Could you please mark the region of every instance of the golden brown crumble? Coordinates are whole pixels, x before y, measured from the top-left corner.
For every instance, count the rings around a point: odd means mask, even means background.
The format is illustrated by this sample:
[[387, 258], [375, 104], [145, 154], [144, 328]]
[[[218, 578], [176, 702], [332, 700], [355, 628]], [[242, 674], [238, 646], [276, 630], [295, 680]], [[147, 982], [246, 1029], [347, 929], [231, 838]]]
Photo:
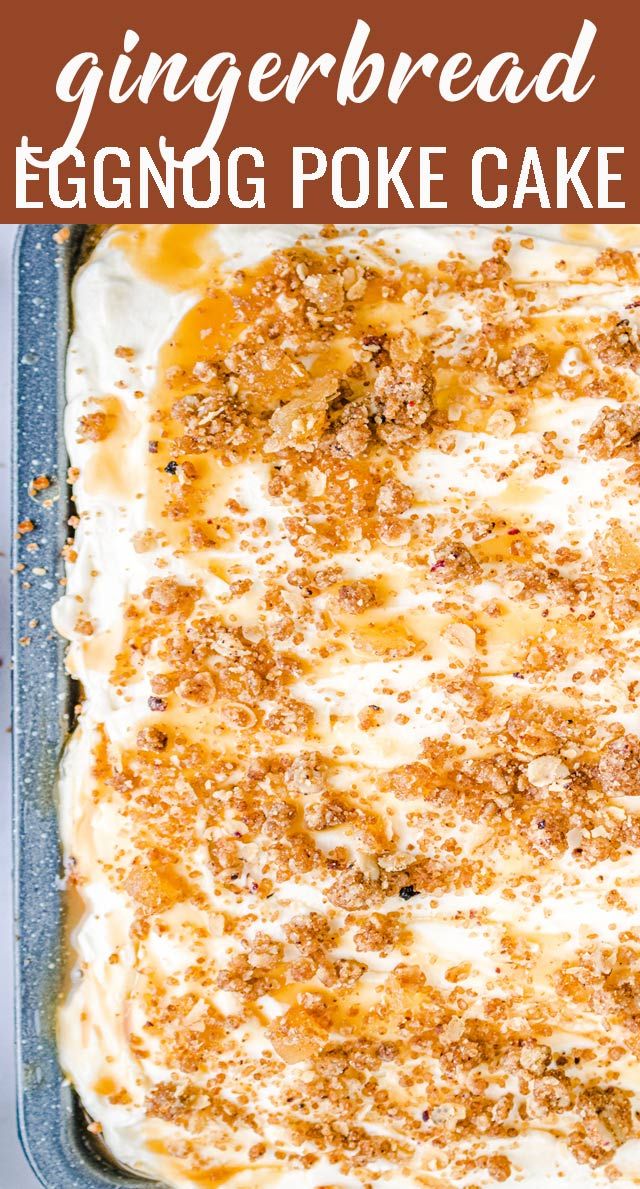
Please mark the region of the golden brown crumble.
[[593, 424], [581, 439], [581, 446], [596, 458], [610, 458], [637, 445], [637, 440], [640, 433], [640, 410], [632, 405], [626, 405], [615, 409], [605, 405], [598, 414]]
[[527, 386], [541, 377], [547, 370], [550, 362], [548, 354], [531, 343], [526, 343], [514, 349], [510, 356], [499, 364], [497, 370], [498, 376], [507, 387], [515, 384], [521, 387]]
[[[640, 747], [617, 713], [636, 714], [639, 688], [630, 668], [640, 556], [633, 532], [607, 513], [585, 540], [563, 509], [564, 489], [593, 457], [604, 465], [601, 498], [631, 501], [615, 467], [635, 460], [640, 350], [634, 317], [582, 319], [542, 281], [519, 282], [507, 261], [511, 243], [501, 235], [478, 267], [456, 251], [430, 269], [344, 246], [330, 225], [319, 253], [303, 241], [250, 270], [211, 278], [207, 292], [163, 351], [148, 437], [149, 524], [133, 542], [149, 580], [124, 609], [125, 628], [109, 677], [118, 697], [143, 696], [144, 713], [126, 746], [100, 739], [95, 751], [95, 801], [109, 800], [123, 828], [107, 874], [131, 906], [140, 1028], [130, 1045], [141, 1062], [152, 1051], [167, 1075], [144, 1083], [144, 1107], [150, 1119], [170, 1123], [174, 1156], [189, 1162], [203, 1149], [224, 1150], [241, 1130], [251, 1161], [304, 1170], [322, 1158], [369, 1189], [428, 1160], [454, 1183], [505, 1183], [517, 1170], [514, 1140], [537, 1129], [556, 1135], [571, 1159], [610, 1171], [617, 1150], [638, 1131], [635, 1103], [615, 1072], [621, 1061], [639, 1058], [640, 954], [624, 893], [625, 863], [640, 847], [637, 795]], [[529, 910], [579, 893], [583, 882], [622, 916], [605, 943], [595, 935], [552, 939], [538, 925], [519, 928]], [[188, 969], [159, 985], [144, 951], [175, 932], [191, 957]], [[636, 256], [607, 249], [584, 279], [635, 283]], [[548, 403], [570, 410], [584, 398], [600, 406], [574, 430], [551, 427]], [[78, 436], [98, 446], [111, 432], [107, 413], [82, 416]], [[583, 366], [574, 373], [559, 366], [567, 348], [579, 346]], [[467, 929], [478, 944], [450, 954], [449, 941]], [[75, 627], [95, 647], [94, 623], [81, 611]], [[342, 689], [339, 673], [350, 666], [363, 680]], [[459, 335], [446, 321], [453, 307], [466, 327]]]
[[86, 441], [99, 442], [104, 440], [110, 432], [111, 427], [108, 415], [102, 411], [97, 411], [84, 415], [80, 419], [79, 424], [78, 441]]
[[636, 370], [640, 367], [640, 349], [638, 341], [638, 332], [628, 319], [624, 317], [609, 332], [596, 336], [591, 346], [603, 363], [612, 367], [629, 367]]

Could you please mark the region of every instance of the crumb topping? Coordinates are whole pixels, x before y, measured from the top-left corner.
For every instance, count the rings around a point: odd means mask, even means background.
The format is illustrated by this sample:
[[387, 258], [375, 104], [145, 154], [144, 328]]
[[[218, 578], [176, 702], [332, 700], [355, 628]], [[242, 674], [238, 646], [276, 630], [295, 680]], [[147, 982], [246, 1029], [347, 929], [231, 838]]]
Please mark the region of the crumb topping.
[[[128, 908], [128, 932], [116, 957], [132, 971], [123, 1006], [137, 1077], [103, 1096], [129, 1095], [186, 1184], [197, 1184], [206, 1151], [235, 1169], [242, 1153], [254, 1170], [317, 1170], [325, 1189], [334, 1175], [364, 1186], [506, 1183], [519, 1170], [520, 1142], [532, 1133], [554, 1138], [566, 1159], [615, 1178], [617, 1154], [638, 1137], [640, 918], [627, 878], [640, 843], [637, 656], [640, 639], [637, 440], [640, 436], [640, 355], [636, 310], [584, 312], [588, 293], [638, 285], [634, 253], [605, 250], [571, 282], [520, 279], [506, 238], [480, 263], [456, 251], [432, 264], [403, 263], [372, 237], [344, 245], [337, 228], [325, 228], [320, 243], [304, 238], [250, 269], [211, 272], [205, 291], [165, 346], [144, 415], [145, 525], [136, 532], [135, 551], [147, 578], [122, 605], [123, 631], [103, 673], [115, 705], [136, 708], [131, 732], [97, 731], [89, 780], [95, 813], [119, 828], [92, 860]], [[90, 450], [111, 449], [111, 418], [88, 402], [76, 432]], [[76, 647], [97, 658], [95, 613], [78, 607]], [[79, 884], [92, 877], [79, 848], [74, 856]], [[118, 367], [135, 367], [135, 351], [118, 346]]]

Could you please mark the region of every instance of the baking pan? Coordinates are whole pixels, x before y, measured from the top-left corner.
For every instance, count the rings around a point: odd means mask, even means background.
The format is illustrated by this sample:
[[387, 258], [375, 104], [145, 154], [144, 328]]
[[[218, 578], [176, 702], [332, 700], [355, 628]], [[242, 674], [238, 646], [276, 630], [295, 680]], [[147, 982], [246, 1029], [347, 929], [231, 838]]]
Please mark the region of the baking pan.
[[[49, 1189], [152, 1188], [153, 1182], [116, 1168], [91, 1140], [86, 1118], [71, 1087], [65, 1082], [58, 1064], [55, 1040], [55, 1015], [68, 964], [65, 943], [65, 913], [56, 801], [56, 777], [60, 754], [72, 722], [77, 692], [64, 670], [64, 644], [51, 627], [51, 608], [59, 594], [63, 568], [60, 552], [69, 531], [70, 498], [66, 480], [67, 462], [63, 431], [65, 356], [70, 326], [70, 283], [86, 241], [88, 226], [32, 225], [20, 229], [14, 259], [13, 479], [13, 525], [32, 520], [35, 528], [14, 539], [12, 600], [13, 654], [14, 902], [16, 945], [16, 1037], [19, 1131], [25, 1153], [38, 1179]], [[46, 474], [51, 485], [42, 491], [33, 490], [32, 480]]]
[[[51, 626], [51, 608], [62, 590], [59, 584], [64, 572], [60, 553], [68, 534], [67, 520], [71, 509], [63, 428], [65, 358], [71, 319], [70, 283], [84, 252], [89, 226], [25, 225], [18, 234], [14, 259], [14, 311], [12, 523], [33, 521], [34, 529], [14, 538], [12, 591], [13, 677], [14, 884], [16, 1009], [17, 1107], [19, 1133], [27, 1158], [40, 1182], [49, 1189], [162, 1189], [159, 1184], [116, 1167], [87, 1129], [87, 1117], [58, 1064], [55, 1036], [56, 1009], [69, 965], [65, 934], [65, 902], [55, 786], [60, 755], [72, 723], [78, 692], [64, 670], [64, 643]], [[40, 474], [48, 477], [50, 486], [35, 491], [31, 483]]]

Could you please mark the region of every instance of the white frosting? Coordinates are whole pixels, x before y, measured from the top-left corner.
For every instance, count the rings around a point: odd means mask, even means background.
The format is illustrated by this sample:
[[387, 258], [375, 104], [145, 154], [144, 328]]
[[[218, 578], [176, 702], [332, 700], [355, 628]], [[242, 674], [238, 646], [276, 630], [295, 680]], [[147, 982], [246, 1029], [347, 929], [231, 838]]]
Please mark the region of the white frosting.
[[[194, 1184], [146, 1146], [150, 1135], [140, 1097], [140, 1080], [162, 1080], [153, 1052], [142, 1062], [133, 1056], [126, 1036], [136, 1028], [137, 1003], [131, 938], [132, 908], [96, 865], [97, 857], [107, 861], [116, 841], [125, 849], [132, 844], [111, 801], [93, 803], [90, 786], [91, 752], [98, 728], [104, 726], [111, 741], [124, 744], [145, 712], [149, 690], [144, 680], [119, 693], [75, 626], [79, 608], [94, 620], [102, 644], [115, 652], [124, 629], [122, 606], [156, 575], [158, 555], [165, 556], [169, 573], [190, 580], [188, 563], [166, 551], [135, 552], [134, 535], [147, 527], [147, 442], [154, 435], [146, 417], [160, 349], [197, 298], [197, 292], [171, 289], [141, 276], [109, 232], [73, 282], [75, 324], [68, 355], [66, 431], [71, 463], [81, 471], [74, 492], [81, 520], [75, 538], [76, 562], [69, 567], [67, 592], [56, 608], [55, 625], [70, 641], [68, 665], [86, 691], [82, 720], [67, 749], [61, 777], [61, 827], [65, 850], [81, 864], [87, 910], [74, 938], [82, 973], [60, 1014], [61, 1059], [90, 1114], [101, 1122], [107, 1147], [126, 1165], [185, 1189]], [[416, 457], [405, 477], [422, 503], [444, 520], [463, 496], [470, 507], [530, 510], [537, 521], [553, 521], [549, 547], [568, 544], [587, 554], [593, 537], [615, 516], [637, 537], [640, 511], [625, 500], [623, 488], [603, 487], [619, 464], [585, 459], [578, 451], [579, 436], [590, 426], [601, 403], [588, 398], [569, 402], [551, 398], [542, 421], [507, 439], [450, 428], [455, 447], [448, 453], [427, 448]], [[389, 660], [363, 650], [348, 664], [334, 664], [301, 679], [293, 691], [316, 709], [320, 729], [369, 767], [388, 768], [417, 759], [424, 734], [455, 733], [459, 710], [453, 695], [435, 694], [429, 676], [446, 666], [457, 645], [446, 640], [431, 597], [407, 583], [408, 568], [399, 559], [385, 575], [398, 608], [432, 624], [431, 660], [413, 656]], [[541, 944], [571, 953], [588, 934], [606, 940], [613, 926], [629, 928], [635, 921], [604, 903], [601, 866], [585, 871], [568, 855], [562, 873], [549, 883], [544, 904], [513, 902], [496, 893], [442, 896], [436, 913], [412, 904], [416, 962], [427, 967], [436, 986], [455, 962], [472, 960], [478, 984], [493, 977], [500, 923], [539, 935]], [[509, 261], [519, 279], [558, 281], [557, 261], [568, 258], [570, 266], [558, 296], [580, 296], [571, 313], [589, 317], [623, 309], [637, 290], [622, 283], [573, 285], [578, 268], [593, 259], [592, 247], [563, 244], [536, 227], [536, 250], [515, 246]], [[91, 492], [95, 444], [78, 442], [77, 424], [89, 398], [113, 393], [115, 385], [130, 418], [123, 462], [129, 481], [112, 495]], [[517, 1141], [510, 1155], [516, 1171], [508, 1183], [537, 1189], [561, 1183], [569, 1189], [590, 1189], [610, 1183], [603, 1173], [576, 1163], [553, 1137], [539, 1132]], [[455, 249], [478, 263], [490, 256], [494, 229], [410, 225], [374, 230], [398, 259], [430, 264]], [[229, 267], [248, 267], [314, 229], [304, 226], [222, 225], [211, 237]], [[185, 972], [193, 958], [193, 945], [178, 906], [171, 911], [171, 936], [151, 930], [144, 959], [162, 974]], [[267, 521], [269, 541], [279, 559], [291, 549], [278, 528], [283, 513], [267, 493], [264, 473], [248, 466], [237, 475], [237, 498]], [[499, 474], [534, 447], [541, 432], [552, 426], [566, 446], [557, 471], [538, 480], [522, 475], [520, 487]], [[472, 309], [458, 296], [440, 303], [441, 330], [427, 326], [443, 356], [477, 329]], [[359, 1189], [360, 1182], [321, 1161], [306, 1170], [278, 1171], [277, 1189], [313, 1189], [330, 1184]], [[355, 716], [372, 698], [384, 709], [394, 701], [379, 686], [413, 691], [402, 726], [391, 719], [375, 732], [359, 731]], [[272, 921], [274, 931], [304, 906], [314, 908], [319, 892], [291, 881], [277, 890]], [[355, 577], [379, 573], [389, 560], [357, 546], [339, 562]], [[622, 689], [598, 685], [597, 697], [609, 697], [614, 719], [637, 731], [639, 718]], [[640, 882], [637, 863], [628, 858], [615, 867], [640, 926]], [[132, 1105], [112, 1105], [96, 1088], [107, 1053], [114, 1083], [129, 1088]], [[614, 1159], [624, 1186], [635, 1184], [640, 1145], [636, 1141], [624, 1144]], [[574, 666], [587, 674], [580, 688], [585, 701], [596, 695], [588, 674], [598, 659], [577, 654]], [[387, 1172], [380, 1183], [388, 1189], [417, 1189], [422, 1180]], [[560, 373], [575, 377], [584, 365], [578, 348], [567, 348]], [[208, 944], [214, 963], [224, 956], [226, 943], [207, 918]], [[621, 1084], [640, 1095], [640, 1069], [628, 1061], [621, 1069]], [[640, 628], [636, 622], [621, 636], [632, 658], [640, 646]], [[370, 977], [373, 985], [398, 959], [375, 956]], [[250, 1170], [229, 1182], [233, 1189], [256, 1189]], [[507, 659], [498, 681], [522, 691]], [[204, 849], [191, 859], [211, 887]], [[463, 841], [470, 852], [483, 843], [478, 826]], [[214, 601], [223, 581], [209, 574], [206, 592]], [[135, 365], [113, 354], [123, 344], [135, 350]], [[255, 564], [231, 546], [222, 559]], [[345, 232], [344, 243], [366, 253], [366, 243]], [[246, 1041], [257, 1053], [265, 1042], [257, 1029]], [[484, 923], [469, 924], [469, 911], [485, 908]], [[479, 585], [474, 593], [480, 606], [491, 593]], [[281, 1007], [266, 998], [264, 1011], [276, 1015]], [[571, 1016], [558, 1023], [559, 1033], [572, 1030]], [[107, 957], [118, 948], [121, 961], [111, 966]], [[251, 605], [237, 609], [250, 623]], [[449, 1184], [434, 1171], [434, 1186]], [[218, 907], [234, 912], [231, 899]], [[527, 484], [535, 485], [535, 508]]]

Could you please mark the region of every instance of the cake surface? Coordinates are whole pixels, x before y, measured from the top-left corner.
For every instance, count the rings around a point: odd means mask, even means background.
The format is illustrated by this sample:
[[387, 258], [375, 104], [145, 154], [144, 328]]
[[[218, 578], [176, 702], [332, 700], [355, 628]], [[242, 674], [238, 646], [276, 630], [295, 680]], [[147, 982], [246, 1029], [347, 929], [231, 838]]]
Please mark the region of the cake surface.
[[579, 1189], [640, 1184], [640, 717], [640, 264], [634, 251], [477, 227], [385, 227], [121, 225], [107, 230], [74, 282], [75, 327], [68, 354], [67, 437], [78, 518], [67, 553], [69, 583], [55, 615], [84, 698], [61, 774], [61, 819], [69, 882], [84, 910], [73, 937], [77, 968], [58, 1023], [62, 1064], [115, 1159], [177, 1189], [409, 1189], [511, 1185]]

